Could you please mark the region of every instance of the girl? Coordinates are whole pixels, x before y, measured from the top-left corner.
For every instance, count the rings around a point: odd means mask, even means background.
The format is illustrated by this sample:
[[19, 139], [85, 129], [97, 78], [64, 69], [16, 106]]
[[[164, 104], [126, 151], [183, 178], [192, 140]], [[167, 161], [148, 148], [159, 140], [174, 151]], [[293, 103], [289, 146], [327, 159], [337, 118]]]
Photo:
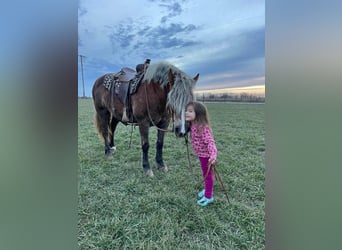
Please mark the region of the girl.
[[216, 163], [217, 154], [217, 150], [210, 126], [207, 109], [205, 105], [199, 102], [191, 102], [187, 104], [185, 113], [186, 121], [190, 121], [190, 136], [193, 149], [196, 156], [198, 156], [200, 161], [202, 170], [202, 174], [204, 178], [204, 189], [197, 194], [200, 199], [196, 202], [201, 206], [205, 206], [214, 201], [213, 194], [214, 180], [212, 172], [211, 165]]

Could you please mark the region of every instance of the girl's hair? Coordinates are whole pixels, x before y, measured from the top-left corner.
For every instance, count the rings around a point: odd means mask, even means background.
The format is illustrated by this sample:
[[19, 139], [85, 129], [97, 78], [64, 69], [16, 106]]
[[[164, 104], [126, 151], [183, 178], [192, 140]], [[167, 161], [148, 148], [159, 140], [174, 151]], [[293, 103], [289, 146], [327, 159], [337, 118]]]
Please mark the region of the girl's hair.
[[198, 125], [201, 131], [205, 125], [208, 125], [211, 131], [211, 126], [209, 120], [209, 115], [208, 111], [206, 107], [203, 103], [195, 101], [192, 101], [187, 104], [186, 108], [189, 106], [193, 106], [195, 114], [195, 118], [194, 122]]

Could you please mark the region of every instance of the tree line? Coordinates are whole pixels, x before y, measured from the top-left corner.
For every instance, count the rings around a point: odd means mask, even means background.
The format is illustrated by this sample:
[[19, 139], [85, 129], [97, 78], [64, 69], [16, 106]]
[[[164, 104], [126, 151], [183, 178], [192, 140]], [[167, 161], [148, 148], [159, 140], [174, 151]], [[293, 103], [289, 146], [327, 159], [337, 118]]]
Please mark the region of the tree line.
[[196, 99], [203, 102], [207, 101], [214, 102], [251, 102], [264, 103], [265, 101], [265, 97], [261, 96], [254, 95], [246, 93], [236, 94], [213, 94], [207, 93], [209, 94], [198, 94], [196, 95]]

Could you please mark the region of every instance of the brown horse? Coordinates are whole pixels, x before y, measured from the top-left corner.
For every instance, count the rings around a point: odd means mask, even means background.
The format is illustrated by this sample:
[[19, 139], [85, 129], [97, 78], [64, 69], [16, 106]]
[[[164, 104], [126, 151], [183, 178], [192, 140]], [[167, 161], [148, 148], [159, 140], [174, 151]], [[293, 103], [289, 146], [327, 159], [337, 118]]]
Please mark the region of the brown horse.
[[115, 149], [114, 137], [114, 133], [118, 123], [120, 122], [126, 125], [130, 123], [138, 124], [141, 138], [142, 154], [142, 162], [144, 173], [149, 176], [153, 176], [153, 172], [150, 168], [148, 157], [149, 143], [149, 127], [156, 126], [158, 130], [157, 134], [156, 153], [155, 159], [158, 168], [167, 172], [167, 168], [163, 161], [162, 153], [164, 141], [164, 134], [168, 127], [172, 116], [173, 124], [173, 130], [178, 137], [184, 136], [186, 132], [185, 111], [186, 104], [194, 99], [193, 89], [199, 77], [198, 73], [193, 79], [173, 65], [166, 62], [151, 64], [147, 69], [135, 93], [130, 96], [130, 106], [131, 114], [128, 121], [123, 119], [126, 108], [123, 102], [119, 97], [117, 91], [111, 91], [106, 88], [104, 84], [105, 75], [98, 78], [95, 82], [92, 91], [93, 99], [96, 112], [95, 117], [96, 128], [101, 137], [103, 137], [105, 146], [105, 156], [112, 157], [113, 150]]

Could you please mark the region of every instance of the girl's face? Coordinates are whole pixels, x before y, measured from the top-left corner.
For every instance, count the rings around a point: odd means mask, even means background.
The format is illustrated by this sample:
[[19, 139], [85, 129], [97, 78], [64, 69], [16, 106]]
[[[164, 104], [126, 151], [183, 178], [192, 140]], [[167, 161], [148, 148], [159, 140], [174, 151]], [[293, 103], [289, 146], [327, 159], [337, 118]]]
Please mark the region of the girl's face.
[[186, 110], [185, 115], [185, 120], [187, 121], [191, 121], [195, 120], [196, 116], [194, 109], [195, 108], [191, 105], [189, 105]]

